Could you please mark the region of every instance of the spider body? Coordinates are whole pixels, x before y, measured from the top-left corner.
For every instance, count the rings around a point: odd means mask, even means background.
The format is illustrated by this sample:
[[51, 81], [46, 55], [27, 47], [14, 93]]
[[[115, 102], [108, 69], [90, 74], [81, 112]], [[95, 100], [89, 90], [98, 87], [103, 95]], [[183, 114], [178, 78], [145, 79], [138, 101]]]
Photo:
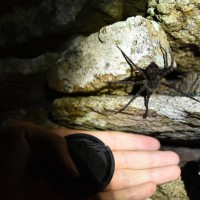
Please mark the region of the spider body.
[[154, 93], [159, 88], [160, 84], [160, 75], [159, 77], [160, 70], [157, 64], [153, 62], [144, 70], [142, 70], [143, 72], [146, 76], [146, 83], [150, 93]]
[[[161, 84], [169, 88], [171, 88], [184, 95], [200, 103], [200, 101], [187, 94], [183, 92], [178, 90], [170, 85], [161, 81], [161, 79], [167, 75], [169, 73], [173, 71], [174, 67], [174, 58], [172, 54], [171, 49], [169, 49], [169, 51], [171, 58], [171, 62], [169, 66], [168, 61], [168, 55], [166, 50], [160, 44], [160, 48], [163, 55], [164, 64], [164, 68], [162, 69], [154, 62], [150, 63], [147, 67], [146, 69], [142, 69], [137, 66], [117, 45], [117, 47], [121, 52], [126, 61], [129, 65], [130, 66], [132, 71], [133, 71], [134, 67], [140, 74], [140, 79], [138, 80], [131, 76], [131, 80], [123, 80], [111, 82], [108, 83], [115, 84], [130, 84], [134, 86], [140, 86], [137, 91], [136, 93], [124, 107], [118, 111], [116, 112], [119, 113], [125, 110], [130, 104], [132, 102], [140, 95], [144, 96], [144, 104], [146, 109], [143, 118], [146, 118], [148, 115], [148, 107], [149, 101], [151, 94], [156, 92]], [[133, 95], [133, 90], [132, 93]]]

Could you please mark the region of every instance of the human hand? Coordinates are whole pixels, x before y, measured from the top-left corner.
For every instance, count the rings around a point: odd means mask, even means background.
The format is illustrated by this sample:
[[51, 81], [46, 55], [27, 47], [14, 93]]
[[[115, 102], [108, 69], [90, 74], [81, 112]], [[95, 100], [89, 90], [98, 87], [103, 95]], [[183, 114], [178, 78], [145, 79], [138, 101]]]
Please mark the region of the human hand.
[[180, 176], [180, 169], [178, 165], [179, 161], [179, 157], [176, 153], [169, 151], [159, 151], [160, 145], [159, 141], [156, 139], [151, 137], [140, 135], [127, 133], [110, 131], [94, 131], [72, 130], [64, 130], [61, 129], [53, 131], [63, 137], [73, 133], [86, 133], [97, 137], [110, 147], [113, 153], [115, 160], [115, 170], [114, 175], [110, 183], [104, 192], [100, 192], [94, 196], [89, 198], [89, 200], [143, 200], [153, 195], [156, 191], [156, 187], [161, 184], [172, 181], [176, 179]]
[[[29, 123], [21, 122], [16, 122], [4, 129], [0, 135], [0, 163], [4, 163], [0, 168], [0, 173], [1, 177], [0, 184], [0, 195], [6, 194], [10, 197], [6, 199], [23, 200], [30, 199], [49, 200], [63, 200], [62, 195], [45, 179], [46, 175], [55, 181], [55, 177], [63, 179], [72, 179], [77, 177], [78, 173], [70, 157], [66, 147], [67, 145], [62, 137], [75, 133], [85, 133], [93, 135], [100, 139], [112, 149], [115, 159], [115, 163], [116, 169], [112, 180], [104, 192], [100, 192], [89, 199], [118, 200], [124, 200], [128, 199], [137, 200], [142, 200], [152, 195], [156, 190], [156, 185], [174, 180], [179, 176], [180, 170], [178, 166], [179, 158], [174, 152], [164, 152], [158, 151], [160, 145], [158, 141], [150, 137], [139, 135], [116, 132], [88, 131], [64, 129], [45, 129]], [[34, 166], [28, 166], [33, 154], [40, 165], [35, 166], [35, 163], [31, 161]], [[48, 172], [44, 175], [40, 170], [40, 166]], [[43, 158], [44, 162], [40, 163]]]
[[55, 187], [57, 182], [76, 179], [79, 175], [79, 174], [71, 158], [67, 149], [67, 145], [65, 139], [56, 134], [50, 130], [27, 122], [15, 121], [9, 123], [3, 128], [0, 131], [0, 199], [9, 200], [63, 200], [62, 194]]

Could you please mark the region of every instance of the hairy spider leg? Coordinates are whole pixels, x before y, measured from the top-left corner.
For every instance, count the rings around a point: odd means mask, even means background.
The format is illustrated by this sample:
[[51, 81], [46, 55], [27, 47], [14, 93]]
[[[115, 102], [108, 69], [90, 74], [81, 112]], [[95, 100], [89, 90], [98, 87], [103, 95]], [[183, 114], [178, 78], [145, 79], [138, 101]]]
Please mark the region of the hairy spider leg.
[[168, 60], [167, 51], [163, 48], [161, 44], [160, 43], [160, 47], [163, 54], [164, 64], [164, 69], [161, 74], [160, 78], [161, 78], [165, 76], [169, 73], [173, 71], [174, 69], [174, 57], [172, 53], [171, 48], [169, 48], [169, 52], [171, 57], [171, 63], [169, 67], [168, 66]]
[[147, 89], [147, 94], [148, 95], [144, 96], [144, 101], [145, 107], [146, 109], [144, 114], [143, 117], [144, 119], [145, 117], [145, 120], [148, 115], [148, 107], [150, 96], [151, 95], [148, 91]]
[[170, 67], [171, 69], [171, 73], [174, 69], [174, 57], [172, 53], [171, 49], [170, 47], [169, 51], [171, 58], [171, 63]]
[[119, 113], [123, 111], [129, 106], [131, 102], [135, 100], [146, 88], [146, 85], [145, 85], [141, 87], [137, 94], [133, 96], [129, 102], [121, 109], [116, 112], [117, 113]]
[[143, 77], [147, 80], [147, 78], [143, 71], [138, 67], [137, 66], [134, 62], [133, 64], [133, 62], [122, 50], [118, 45], [117, 47], [121, 52], [123, 56], [133, 71], [133, 66], [141, 73]]
[[174, 87], [166, 83], [162, 82], [161, 83], [161, 84], [169, 88], [173, 89], [178, 92], [189, 98], [191, 98], [191, 99], [200, 103], [200, 101], [196, 99], [190, 95], [178, 90]]
[[168, 56], [167, 52], [163, 47], [160, 42], [160, 48], [163, 55], [164, 63], [164, 68], [168, 68]]

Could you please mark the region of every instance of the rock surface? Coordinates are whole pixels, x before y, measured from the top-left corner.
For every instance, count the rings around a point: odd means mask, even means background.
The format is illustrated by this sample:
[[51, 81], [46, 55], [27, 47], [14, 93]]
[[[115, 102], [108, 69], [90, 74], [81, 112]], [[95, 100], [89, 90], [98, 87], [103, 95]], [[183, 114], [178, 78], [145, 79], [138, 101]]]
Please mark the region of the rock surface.
[[189, 200], [189, 199], [185, 190], [184, 189], [184, 184], [181, 180], [177, 180], [170, 183], [167, 183], [159, 186], [157, 191], [155, 195], [154, 195], [148, 200]]
[[200, 136], [200, 103], [191, 100], [185, 97], [175, 97], [156, 95], [151, 96], [149, 106], [149, 115], [146, 120], [142, 118], [145, 109], [144, 106], [144, 101], [143, 97], [139, 97], [132, 102], [127, 109], [121, 113], [115, 113], [124, 106], [125, 106], [132, 96], [128, 96], [106, 95], [104, 96], [76, 97], [65, 97], [54, 101], [52, 109], [52, 117], [58, 122], [70, 128], [85, 129], [93, 129], [110, 130], [125, 131], [135, 133], [135, 132], [154, 136], [162, 140], [174, 142], [192, 143], [198, 143]]
[[[125, 21], [116, 23], [112, 25], [102, 28], [99, 33], [95, 33], [86, 38], [76, 38], [65, 52], [55, 68], [51, 72], [48, 79], [50, 86], [60, 92], [67, 93], [81, 93], [98, 92], [109, 85], [105, 82], [123, 79], [127, 78], [131, 76], [131, 69], [117, 47], [118, 45], [136, 65], [141, 68], [146, 68], [153, 60], [162, 69], [164, 64], [163, 55], [159, 43], [161, 43], [162, 47], [169, 51], [169, 45], [165, 34], [157, 23], [148, 20], [142, 17], [139, 16], [130, 18]], [[168, 56], [169, 64], [171, 61], [170, 55]]]
[[[199, 32], [200, 26], [200, 4], [199, 0], [158, 0], [160, 1], [152, 0], [148, 0], [148, 12], [151, 18], [160, 23], [160, 24], [166, 32], [170, 41], [170, 43], [173, 47], [176, 59], [177, 65], [182, 67], [184, 71], [191, 71], [191, 69], [198, 71], [200, 71], [199, 62], [199, 57], [200, 47], [200, 36]], [[184, 55], [184, 60], [182, 59]]]
[[183, 79], [182, 79], [179, 81], [178, 81], [174, 84], [175, 88], [180, 89], [178, 90], [183, 91], [188, 94], [195, 95], [199, 95], [200, 93], [200, 72], [189, 72], [184, 75]]
[[[55, 68], [50, 72], [48, 81], [52, 88], [69, 96], [64, 98], [55, 100], [52, 109], [52, 117], [59, 123], [72, 128], [87, 129], [118, 130], [153, 135], [159, 138], [167, 141], [186, 142], [190, 141], [197, 143], [200, 137], [200, 103], [189, 98], [180, 96], [176, 91], [171, 94], [179, 96], [152, 95], [149, 104], [149, 115], [146, 120], [142, 118], [145, 109], [143, 97], [139, 97], [134, 100], [124, 112], [116, 114], [116, 112], [125, 106], [133, 96], [128, 96], [128, 92], [124, 88], [119, 86], [115, 92], [115, 85], [106, 83], [109, 81], [121, 80], [137, 74], [131, 73], [130, 66], [126, 63], [124, 58], [117, 47], [118, 46], [132, 59], [137, 66], [144, 69], [153, 61], [163, 68], [163, 55], [160, 48], [159, 41], [165, 49], [170, 50], [164, 33], [157, 24], [141, 17], [133, 17], [123, 22], [119, 22], [101, 29], [99, 33], [94, 33], [86, 38], [80, 37], [71, 42], [71, 46], [63, 54]], [[178, 88], [183, 91], [198, 95], [199, 93], [199, 83], [197, 74], [192, 73], [186, 78], [174, 85]], [[171, 63], [171, 58], [168, 51], [168, 62]], [[76, 95], [76, 97], [69, 97], [70, 96]], [[198, 96], [194, 97], [199, 100]]]

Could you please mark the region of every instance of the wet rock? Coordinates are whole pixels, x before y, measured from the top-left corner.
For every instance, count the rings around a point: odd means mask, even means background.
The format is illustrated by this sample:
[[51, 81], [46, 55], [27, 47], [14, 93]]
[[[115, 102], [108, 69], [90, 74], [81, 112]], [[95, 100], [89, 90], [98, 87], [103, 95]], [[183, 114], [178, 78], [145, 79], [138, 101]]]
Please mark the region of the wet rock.
[[[169, 45], [165, 34], [157, 23], [148, 20], [142, 17], [138, 16], [130, 18], [125, 21], [116, 23], [112, 25], [102, 28], [99, 33], [95, 33], [85, 38], [81, 37], [77, 38], [73, 41], [68, 49], [64, 52], [57, 65], [49, 74], [49, 85], [54, 89], [60, 92], [67, 93], [85, 93], [98, 92], [108, 87], [107, 81], [111, 81], [118, 80], [127, 78], [131, 76], [131, 69], [125, 60], [117, 46], [119, 46], [136, 65], [141, 68], [145, 68], [153, 61], [163, 68], [164, 65], [163, 54], [160, 48], [160, 42], [162, 47], [169, 51]], [[171, 58], [169, 55], [168, 58], [169, 63], [171, 62]]]
[[[200, 37], [199, 33], [200, 25], [200, 6], [199, 0], [184, 0], [180, 1], [172, 0], [161, 0], [157, 1], [153, 0], [148, 0], [148, 12], [150, 16], [149, 18], [153, 19], [161, 25], [168, 35], [169, 40], [171, 45], [175, 51], [174, 51], [177, 63], [181, 70], [183, 67], [183, 70], [191, 71], [191, 69], [198, 71], [200, 70], [199, 63], [199, 56], [198, 56], [200, 49]], [[184, 59], [180, 59], [184, 56]]]

